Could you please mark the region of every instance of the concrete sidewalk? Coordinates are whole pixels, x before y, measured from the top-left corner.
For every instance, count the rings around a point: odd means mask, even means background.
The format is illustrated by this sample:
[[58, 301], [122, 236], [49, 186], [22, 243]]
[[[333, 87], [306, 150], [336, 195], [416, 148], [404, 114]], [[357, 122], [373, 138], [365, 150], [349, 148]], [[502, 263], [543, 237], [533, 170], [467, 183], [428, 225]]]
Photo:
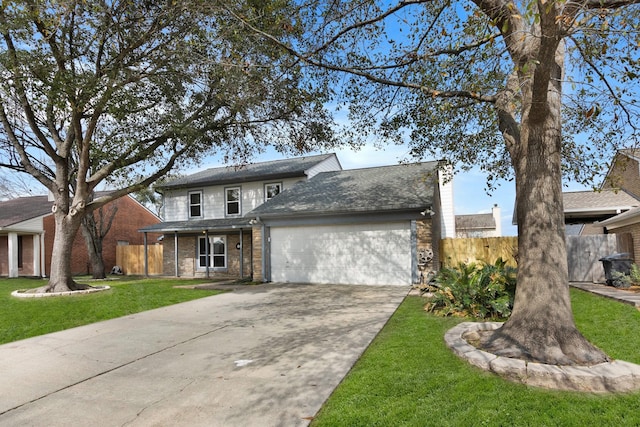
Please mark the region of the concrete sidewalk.
[[640, 293], [622, 289], [615, 288], [615, 287], [602, 284], [598, 284], [587, 282], [571, 282], [570, 286], [602, 296], [640, 308]]
[[323, 285], [276, 285], [250, 286], [245, 289], [29, 339], [0, 346], [0, 426], [302, 426], [307, 424], [406, 296], [409, 288]]

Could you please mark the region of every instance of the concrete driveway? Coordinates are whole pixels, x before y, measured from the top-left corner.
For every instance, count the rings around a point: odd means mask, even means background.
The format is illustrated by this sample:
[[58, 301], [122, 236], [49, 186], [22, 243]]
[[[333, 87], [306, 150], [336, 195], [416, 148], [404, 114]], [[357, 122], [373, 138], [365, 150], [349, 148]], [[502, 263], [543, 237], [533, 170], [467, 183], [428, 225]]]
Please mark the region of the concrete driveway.
[[357, 286], [273, 284], [242, 288], [236, 291], [12, 343], [0, 346], [0, 426], [304, 426], [309, 422], [407, 294], [409, 288]]

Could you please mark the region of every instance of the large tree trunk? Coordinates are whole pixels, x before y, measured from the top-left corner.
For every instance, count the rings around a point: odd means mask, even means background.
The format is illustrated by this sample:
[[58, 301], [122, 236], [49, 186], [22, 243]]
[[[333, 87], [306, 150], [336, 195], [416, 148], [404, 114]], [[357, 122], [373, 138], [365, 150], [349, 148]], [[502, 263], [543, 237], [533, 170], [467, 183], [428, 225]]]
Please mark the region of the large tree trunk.
[[516, 295], [512, 315], [502, 327], [483, 340], [483, 347], [495, 354], [544, 363], [560, 365], [587, 365], [600, 363], [609, 360], [605, 354], [586, 340], [576, 328], [572, 311], [569, 291], [562, 188], [561, 151], [561, 86], [564, 56], [561, 42], [555, 52], [551, 52], [551, 59], [541, 64], [534, 77], [521, 80], [523, 99], [523, 110], [518, 145], [511, 153], [516, 177], [516, 211], [518, 226], [518, 269]]
[[516, 170], [518, 190], [517, 215], [519, 232], [518, 249], [518, 271], [515, 303], [511, 318], [485, 342], [485, 348], [498, 355], [557, 365], [596, 364], [607, 360], [606, 355], [586, 340], [577, 329], [574, 322], [569, 294], [567, 261], [563, 213], [560, 162], [560, 153], [548, 134], [530, 128], [528, 158], [525, 166]]
[[66, 214], [58, 208], [54, 213], [55, 223], [56, 227], [52, 251], [51, 270], [48, 285], [42, 288], [41, 291], [46, 292], [61, 292], [85, 289], [88, 287], [77, 283], [72, 279], [71, 260], [72, 247], [74, 239], [80, 225], [81, 215], [77, 214], [74, 215]]

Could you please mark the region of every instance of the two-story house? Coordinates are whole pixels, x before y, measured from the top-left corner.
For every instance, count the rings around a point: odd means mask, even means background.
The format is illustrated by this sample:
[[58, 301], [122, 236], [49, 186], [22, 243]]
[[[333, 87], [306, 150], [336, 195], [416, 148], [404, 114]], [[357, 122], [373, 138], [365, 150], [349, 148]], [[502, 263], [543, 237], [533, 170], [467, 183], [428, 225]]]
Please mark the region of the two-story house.
[[224, 167], [212, 168], [167, 182], [156, 189], [163, 195], [163, 223], [144, 228], [144, 232], [164, 232], [163, 247], [163, 271], [165, 275], [188, 277], [223, 277], [244, 278], [261, 275], [253, 267], [257, 262], [256, 258], [261, 256], [259, 252], [253, 250], [253, 240], [260, 238], [258, 232], [253, 234], [254, 225], [247, 213], [300, 181], [305, 181], [324, 171], [340, 170], [341, 166], [335, 154], [321, 155], [251, 164], [235, 167]]
[[[227, 277], [280, 282], [408, 285], [419, 281], [425, 271], [437, 269], [438, 240], [454, 228], [451, 183], [445, 184], [439, 175], [437, 162], [348, 170], [342, 170], [335, 153], [252, 164], [236, 168], [231, 167], [213, 168], [166, 183], [159, 189], [163, 193], [165, 222], [140, 229], [143, 233], [164, 232], [164, 274], [185, 277]], [[445, 215], [440, 207], [449, 206]]]

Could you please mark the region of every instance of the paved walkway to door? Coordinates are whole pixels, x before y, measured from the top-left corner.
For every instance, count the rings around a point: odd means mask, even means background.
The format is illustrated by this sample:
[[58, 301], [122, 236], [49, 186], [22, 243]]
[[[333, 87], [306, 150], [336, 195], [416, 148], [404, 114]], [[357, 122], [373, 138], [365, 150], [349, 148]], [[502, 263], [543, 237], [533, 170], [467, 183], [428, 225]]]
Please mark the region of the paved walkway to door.
[[232, 292], [16, 342], [0, 346], [0, 426], [300, 426], [306, 426], [408, 293], [408, 287], [389, 287], [275, 284], [251, 286]]

